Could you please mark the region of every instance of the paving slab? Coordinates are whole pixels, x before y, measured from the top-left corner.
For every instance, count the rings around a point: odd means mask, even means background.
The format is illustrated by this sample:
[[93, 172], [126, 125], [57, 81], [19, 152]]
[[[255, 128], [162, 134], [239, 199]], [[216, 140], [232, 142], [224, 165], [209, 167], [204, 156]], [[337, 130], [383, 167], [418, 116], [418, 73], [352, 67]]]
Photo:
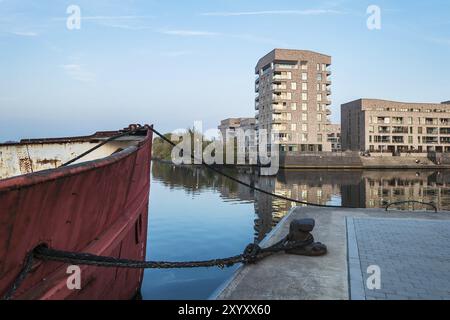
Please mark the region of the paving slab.
[[[369, 232], [367, 238], [358, 239], [358, 235], [370, 229], [376, 232], [381, 225], [391, 221], [395, 224], [387, 229], [397, 233], [400, 222], [414, 219], [416, 224], [433, 221], [437, 224], [450, 221], [450, 212], [416, 211], [412, 212], [406, 211], [375, 209], [359, 209], [295, 207], [288, 214], [264, 240], [260, 245], [268, 246], [283, 238], [288, 233], [290, 220], [304, 218], [313, 218], [317, 222], [313, 234], [315, 239], [327, 245], [329, 253], [320, 257], [308, 257], [280, 253], [267, 258], [253, 265], [241, 266], [227, 282], [213, 294], [212, 299], [251, 299], [316, 300], [377, 299], [427, 297], [432, 294], [436, 297], [446, 297], [440, 287], [434, 291], [424, 285], [414, 292], [407, 289], [421, 282], [401, 282], [402, 290], [383, 291], [368, 295], [365, 289], [367, 264], [372, 263], [371, 252], [372, 248], [368, 244], [374, 243], [379, 253], [391, 257], [386, 266], [396, 265], [390, 270], [396, 270], [403, 266], [396, 262], [399, 250], [390, 246], [384, 250], [379, 237]], [[424, 272], [416, 279], [425, 283], [434, 279], [441, 269], [437, 267], [430, 273]], [[421, 270], [427, 270], [427, 263], [422, 263], [412, 274], [416, 274]], [[373, 228], [368, 218], [382, 218], [383, 222], [376, 220]], [[352, 223], [353, 233], [348, 235], [347, 223]], [[386, 272], [386, 279], [395, 278], [392, 272]], [[437, 245], [449, 247], [450, 241]], [[427, 251], [428, 245], [424, 245], [420, 250]], [[405, 291], [410, 292], [410, 297], [403, 296]], [[406, 272], [403, 277], [407, 278], [412, 275]], [[358, 255], [353, 255], [356, 248]], [[408, 260], [408, 264], [415, 263]], [[366, 220], [357, 220], [362, 217]]]

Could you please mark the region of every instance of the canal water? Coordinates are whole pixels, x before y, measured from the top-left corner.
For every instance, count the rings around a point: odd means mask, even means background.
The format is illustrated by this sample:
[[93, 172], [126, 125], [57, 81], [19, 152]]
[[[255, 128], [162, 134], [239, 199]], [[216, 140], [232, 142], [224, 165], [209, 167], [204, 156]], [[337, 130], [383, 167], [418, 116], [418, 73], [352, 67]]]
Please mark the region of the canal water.
[[[248, 243], [261, 241], [268, 232], [275, 226], [294, 204], [253, 191], [201, 167], [179, 167], [159, 162], [152, 162], [151, 179], [147, 259], [173, 261], [203, 260], [240, 254]], [[450, 210], [450, 171], [416, 170], [281, 170], [276, 177], [261, 177], [247, 169], [227, 169], [227, 173], [233, 174], [237, 178], [269, 191], [301, 200], [318, 203], [373, 208], [383, 207], [389, 203], [408, 199], [436, 203], [441, 210]], [[146, 270], [142, 289], [143, 299], [207, 299], [229, 278], [237, 266], [223, 269], [214, 268]], [[407, 205], [397, 205], [396, 209], [432, 209], [425, 207]]]

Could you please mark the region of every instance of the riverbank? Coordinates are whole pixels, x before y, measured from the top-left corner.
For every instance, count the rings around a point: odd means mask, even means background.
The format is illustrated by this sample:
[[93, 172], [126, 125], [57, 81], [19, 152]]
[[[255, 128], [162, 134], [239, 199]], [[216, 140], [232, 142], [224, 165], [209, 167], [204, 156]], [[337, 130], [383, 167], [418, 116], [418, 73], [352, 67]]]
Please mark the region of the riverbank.
[[[381, 209], [348, 209], [295, 207], [264, 240], [261, 246], [268, 246], [278, 241], [288, 233], [289, 225], [292, 220], [306, 217], [315, 219], [316, 225], [313, 234], [316, 240], [327, 245], [329, 251], [326, 255], [318, 257], [297, 256], [280, 253], [267, 258], [253, 265], [242, 266], [234, 274], [213, 296], [214, 299], [325, 299], [340, 300], [353, 299], [357, 300], [388, 299], [450, 299], [450, 283], [445, 270], [450, 270], [450, 245], [445, 240], [450, 230], [450, 213], [445, 211], [437, 213], [430, 211], [385, 211]], [[381, 273], [381, 288], [372, 290], [366, 286], [368, 266], [378, 266]]]
[[[446, 169], [450, 169], [450, 164], [445, 163], [437, 164], [425, 156], [405, 156], [401, 157], [388, 155], [381, 155], [366, 157], [358, 154], [340, 153], [317, 153], [313, 154], [280, 155], [279, 167], [282, 169], [371, 169], [430, 169], [435, 170]], [[236, 165], [230, 164], [224, 165], [215, 165], [216, 167], [258, 170], [261, 167], [257, 165], [243, 164]], [[152, 160], [167, 164], [174, 165], [170, 160], [156, 159]], [[176, 166], [201, 166], [201, 164], [194, 165], [192, 164], [182, 164]]]

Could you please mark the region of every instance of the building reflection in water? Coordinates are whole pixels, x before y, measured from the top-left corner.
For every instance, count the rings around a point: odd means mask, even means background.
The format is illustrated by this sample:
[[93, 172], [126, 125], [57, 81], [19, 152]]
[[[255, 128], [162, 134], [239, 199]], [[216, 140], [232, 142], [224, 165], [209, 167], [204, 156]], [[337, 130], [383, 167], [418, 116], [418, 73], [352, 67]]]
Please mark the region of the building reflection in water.
[[[450, 171], [442, 171], [422, 170], [418, 171], [408, 170], [397, 171], [385, 170], [281, 170], [276, 177], [259, 176], [254, 170], [246, 168], [234, 169], [223, 169], [235, 177], [245, 182], [273, 193], [304, 201], [322, 204], [328, 204], [367, 208], [379, 208], [393, 202], [405, 200], [414, 200], [437, 203], [439, 209], [450, 210]], [[199, 166], [179, 166], [158, 162], [153, 162], [152, 169], [153, 178], [168, 187], [183, 189], [189, 194], [195, 195], [207, 190], [214, 190], [219, 192], [222, 199], [226, 201], [253, 202], [255, 209], [255, 241], [261, 241], [264, 237], [286, 214], [296, 203], [287, 202], [253, 190], [229, 180], [212, 171]], [[398, 209], [423, 209], [419, 205], [404, 204], [396, 207]]]

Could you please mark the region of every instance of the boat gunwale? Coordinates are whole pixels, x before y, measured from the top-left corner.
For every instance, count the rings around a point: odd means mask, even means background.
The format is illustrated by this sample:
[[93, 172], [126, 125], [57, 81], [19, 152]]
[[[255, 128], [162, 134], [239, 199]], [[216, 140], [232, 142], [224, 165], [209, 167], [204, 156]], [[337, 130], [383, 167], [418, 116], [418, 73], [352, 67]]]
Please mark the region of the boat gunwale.
[[98, 131], [91, 135], [81, 136], [66, 137], [48, 138], [41, 138], [21, 139], [20, 141], [16, 141], [6, 142], [0, 143], [0, 147], [19, 146], [29, 144], [55, 144], [53, 143], [59, 144], [63, 143], [84, 142], [90, 142], [95, 143], [103, 140], [109, 137], [120, 133], [120, 131]]
[[151, 141], [152, 131], [148, 129], [146, 136], [136, 145], [128, 147], [116, 153], [114, 153], [106, 157], [88, 161], [64, 167], [60, 167], [53, 169], [48, 169], [32, 173], [24, 174], [0, 180], [0, 194], [23, 188], [31, 187], [31, 186], [75, 175], [108, 166], [127, 158], [143, 147], [143, 146]]

